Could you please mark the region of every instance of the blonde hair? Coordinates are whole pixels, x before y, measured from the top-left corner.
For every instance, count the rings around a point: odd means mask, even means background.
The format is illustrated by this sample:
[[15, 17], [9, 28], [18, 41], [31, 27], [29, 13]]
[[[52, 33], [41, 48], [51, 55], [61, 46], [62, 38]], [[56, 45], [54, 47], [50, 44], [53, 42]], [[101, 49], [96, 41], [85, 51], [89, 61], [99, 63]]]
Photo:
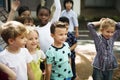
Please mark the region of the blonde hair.
[[8, 21], [10, 22], [6, 22], [6, 23], [2, 25], [2, 29], [1, 36], [6, 43], [9, 44], [8, 41], [10, 38], [15, 39], [17, 39], [15, 38], [24, 34], [26, 34], [27, 31], [24, 25], [19, 22], [15, 21]]
[[114, 27], [115, 29], [116, 22], [113, 20], [108, 18], [104, 20], [103, 20], [100, 25], [100, 30], [105, 29], [109, 27]]
[[[37, 31], [34, 27], [26, 27], [27, 29], [27, 35], [28, 37], [31, 32], [36, 32], [38, 35], [39, 38], [39, 33]], [[40, 44], [38, 43], [37, 49], [40, 49]]]

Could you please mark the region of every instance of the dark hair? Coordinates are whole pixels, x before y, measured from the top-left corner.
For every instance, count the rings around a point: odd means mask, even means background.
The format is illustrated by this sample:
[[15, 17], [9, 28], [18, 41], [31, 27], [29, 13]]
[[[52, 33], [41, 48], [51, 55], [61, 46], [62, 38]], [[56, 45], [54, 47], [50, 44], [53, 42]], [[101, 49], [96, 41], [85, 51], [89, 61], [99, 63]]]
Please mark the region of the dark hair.
[[28, 22], [32, 21], [34, 24], [34, 21], [32, 17], [19, 17], [15, 18], [15, 21], [21, 22], [23, 25], [27, 19]]
[[65, 22], [69, 24], [69, 19], [67, 17], [63, 16], [59, 18], [59, 21], [63, 22], [64, 24]]
[[37, 7], [36, 12], [37, 17], [39, 12], [41, 9], [44, 9], [48, 11], [50, 15], [51, 13], [50, 9], [44, 6], [41, 7], [40, 3]]
[[66, 3], [70, 2], [71, 4], [72, 2], [72, 9], [74, 4], [73, 1], [74, 0], [64, 0], [63, 4], [65, 9], [66, 9], [66, 5], [65, 7]]
[[24, 11], [30, 11], [29, 7], [25, 6], [21, 6], [20, 8], [19, 6], [18, 13], [19, 17]]
[[53, 35], [55, 33], [55, 29], [58, 28], [66, 28], [67, 30], [66, 25], [66, 24], [62, 22], [58, 21], [59, 22], [54, 22], [56, 23], [51, 24], [50, 30]]

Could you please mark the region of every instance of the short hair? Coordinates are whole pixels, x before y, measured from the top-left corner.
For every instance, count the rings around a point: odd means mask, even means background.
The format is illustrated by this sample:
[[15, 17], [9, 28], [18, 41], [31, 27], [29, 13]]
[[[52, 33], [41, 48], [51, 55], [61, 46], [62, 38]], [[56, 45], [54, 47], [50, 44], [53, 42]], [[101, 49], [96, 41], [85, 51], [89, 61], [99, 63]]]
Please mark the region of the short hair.
[[10, 21], [6, 23], [2, 25], [3, 30], [2, 28], [1, 36], [6, 43], [9, 44], [8, 40], [11, 38], [12, 39], [16, 39], [17, 37], [22, 35], [26, 33], [27, 31], [25, 27], [22, 23], [15, 21]]
[[25, 11], [30, 11], [29, 7], [25, 6], [20, 6], [18, 9], [18, 15], [21, 16], [21, 14]]
[[36, 12], [36, 16], [38, 16], [39, 11], [42, 9], [44, 9], [48, 11], [51, 16], [51, 12], [50, 9], [44, 6], [41, 7], [40, 4], [37, 6]]
[[67, 30], [66, 25], [66, 24], [62, 22], [58, 21], [56, 22], [52, 24], [51, 23], [50, 31], [53, 35], [55, 33], [55, 29], [58, 28], [66, 28]]
[[66, 3], [70, 2], [71, 4], [72, 2], [72, 9], [74, 4], [73, 0], [64, 0], [63, 4], [65, 9], [66, 9], [66, 5], [65, 7]]
[[110, 27], [115, 27], [116, 29], [116, 22], [113, 20], [108, 18], [104, 20], [103, 20], [101, 24], [100, 25], [100, 29], [104, 29]]
[[67, 17], [63, 16], [59, 18], [59, 21], [63, 22], [64, 24], [65, 22], [69, 24], [69, 19]]

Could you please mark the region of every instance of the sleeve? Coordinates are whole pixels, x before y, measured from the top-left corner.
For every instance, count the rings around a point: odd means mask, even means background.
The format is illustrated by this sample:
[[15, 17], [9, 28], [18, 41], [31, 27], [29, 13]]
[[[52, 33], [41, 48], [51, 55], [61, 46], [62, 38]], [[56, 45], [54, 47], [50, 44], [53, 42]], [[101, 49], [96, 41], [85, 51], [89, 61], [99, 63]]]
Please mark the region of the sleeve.
[[74, 11], [73, 16], [73, 22], [72, 20], [74, 27], [78, 27], [79, 26], [78, 23], [77, 15]]
[[114, 41], [119, 38], [117, 37], [120, 37], [120, 23], [119, 21], [116, 25], [116, 30], [113, 36]]
[[101, 38], [97, 32], [96, 32], [94, 24], [93, 25], [90, 21], [87, 25], [88, 29], [94, 40], [96, 42], [100, 41]]
[[58, 21], [59, 18], [61, 13], [61, 7], [60, 0], [54, 0], [55, 4], [55, 8], [56, 6], [55, 11], [53, 17], [51, 21], [53, 23], [57, 21]]
[[72, 42], [73, 44], [77, 43], [77, 39], [73, 33], [71, 33], [72, 38]]
[[46, 57], [46, 56], [42, 50], [40, 50], [41, 54], [41, 59], [45, 59]]
[[46, 53], [46, 60], [47, 64], [52, 64], [54, 61], [55, 56], [53, 54], [51, 50], [48, 50]]
[[33, 59], [31, 55], [27, 49], [23, 50], [25, 51], [26, 57], [26, 63], [30, 63]]

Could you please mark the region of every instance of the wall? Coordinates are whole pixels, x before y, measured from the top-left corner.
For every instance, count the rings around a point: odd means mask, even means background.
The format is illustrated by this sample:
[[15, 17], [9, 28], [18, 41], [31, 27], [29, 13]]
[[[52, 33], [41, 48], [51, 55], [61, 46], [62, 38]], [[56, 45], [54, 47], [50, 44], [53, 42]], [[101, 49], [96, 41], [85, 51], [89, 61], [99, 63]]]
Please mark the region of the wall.
[[120, 13], [120, 0], [116, 0], [116, 8]]

